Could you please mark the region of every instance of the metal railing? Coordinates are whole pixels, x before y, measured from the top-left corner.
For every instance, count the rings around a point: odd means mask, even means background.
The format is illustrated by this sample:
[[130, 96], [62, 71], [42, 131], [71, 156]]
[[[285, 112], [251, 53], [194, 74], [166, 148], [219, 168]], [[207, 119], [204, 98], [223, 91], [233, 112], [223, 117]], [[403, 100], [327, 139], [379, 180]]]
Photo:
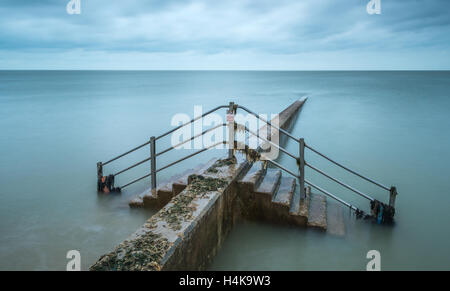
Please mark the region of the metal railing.
[[156, 141], [200, 119], [205, 117], [210, 114], [215, 112], [220, 109], [226, 108], [230, 107], [226, 105], [221, 105], [198, 116], [185, 123], [178, 126], [156, 137], [152, 136], [149, 141], [136, 147], [105, 162], [97, 162], [97, 171], [98, 185], [103, 177], [103, 167], [108, 164], [136, 151], [146, 146], [150, 145], [150, 157], [149, 157], [111, 175], [111, 176], [115, 177], [144, 163], [150, 161], [151, 172], [143, 176], [133, 180], [117, 188], [115, 188], [120, 190], [146, 178], [151, 177], [151, 187], [153, 191], [157, 186], [157, 179], [156, 174], [161, 171], [167, 168], [216, 146], [225, 142], [221, 141], [212, 146], [205, 148], [169, 164], [158, 169], [156, 167], [156, 159], [157, 157], [170, 151], [211, 131], [226, 125], [225, 123], [213, 127], [205, 131], [166, 149], [156, 154]]
[[[174, 165], [208, 150], [222, 144], [229, 144], [229, 157], [233, 156], [236, 146], [236, 129], [239, 129], [257, 138], [257, 142], [262, 141], [270, 145], [275, 147], [288, 156], [296, 160], [298, 167], [298, 173], [295, 173], [277, 162], [269, 159], [268, 162], [298, 179], [300, 187], [300, 196], [302, 200], [306, 197], [305, 184], [321, 192], [357, 212], [363, 213], [360, 209], [352, 204], [345, 201], [334, 194], [320, 187], [305, 179], [305, 166], [349, 190], [372, 202], [376, 201], [373, 197], [343, 182], [311, 164], [305, 160], [305, 148], [352, 174], [385, 190], [389, 191], [389, 206], [395, 208], [395, 199], [397, 195], [396, 187], [388, 187], [353, 170], [339, 163], [305, 143], [304, 138], [297, 138], [285, 130], [264, 119], [264, 118], [245, 107], [232, 102], [228, 105], [221, 105], [183, 124], [156, 137], [152, 136], [149, 141], [109, 160], [103, 163], [101, 162], [97, 163], [97, 173], [99, 181], [103, 176], [103, 166], [104, 166], [133, 152], [150, 144], [150, 157], [149, 157], [113, 174], [114, 177], [123, 173], [137, 166], [150, 161], [151, 172], [139, 178], [133, 180], [118, 188], [122, 189], [151, 176], [151, 187], [154, 191], [157, 186], [157, 173]], [[219, 124], [173, 146], [167, 148], [156, 154], [156, 141], [218, 110], [223, 108], [227, 108], [227, 114], [232, 114], [233, 118], [227, 119], [227, 123]], [[156, 166], [157, 157], [179, 147], [184, 144], [204, 135], [221, 127], [228, 127], [229, 131], [228, 141], [223, 140], [181, 158], [162, 167], [158, 168]], [[236, 123], [234, 116], [238, 108], [254, 116], [265, 123], [267, 127], [267, 138], [260, 135], [260, 128], [255, 132], [243, 125]], [[273, 128], [298, 143], [299, 147], [299, 151], [298, 156], [291, 153], [271, 140]], [[261, 152], [262, 148], [258, 147], [256, 152]]]
[[[138, 146], [107, 161], [97, 163], [97, 177], [99, 182], [103, 177], [103, 167], [146, 146], [150, 146], [150, 157], [146, 158], [127, 167], [111, 175], [115, 177], [147, 162], [150, 162], [151, 172], [143, 176], [133, 180], [117, 188], [115, 188], [120, 190], [146, 178], [151, 177], [151, 189], [154, 190], [157, 186], [157, 179], [156, 174], [161, 171], [189, 158], [201, 153], [220, 144], [226, 144], [226, 141], [221, 141], [212, 146], [200, 150], [194, 153], [179, 159], [169, 164], [158, 169], [156, 167], [156, 163], [157, 157], [170, 151], [182, 145], [221, 127], [229, 127], [229, 132], [234, 135], [234, 128], [235, 124], [234, 120], [227, 123], [220, 124], [206, 130], [201, 133], [157, 153], [156, 152], [156, 142], [162, 138], [167, 136], [172, 133], [209, 115], [221, 109], [227, 109], [226, 113], [235, 115], [238, 108], [240, 108], [261, 120], [268, 125], [268, 133], [273, 128], [286, 135], [293, 138], [291, 134], [284, 130], [274, 125], [257, 114], [242, 106], [230, 102], [229, 105], [220, 105], [194, 118], [189, 121], [174, 128], [158, 136], [152, 136], [149, 141]], [[229, 156], [233, 155], [233, 148], [230, 142]], [[230, 136], [229, 141], [235, 138]], [[258, 132], [257, 136], [259, 136], [259, 127]], [[271, 142], [266, 139], [263, 140]], [[283, 148], [282, 151], [286, 152]]]

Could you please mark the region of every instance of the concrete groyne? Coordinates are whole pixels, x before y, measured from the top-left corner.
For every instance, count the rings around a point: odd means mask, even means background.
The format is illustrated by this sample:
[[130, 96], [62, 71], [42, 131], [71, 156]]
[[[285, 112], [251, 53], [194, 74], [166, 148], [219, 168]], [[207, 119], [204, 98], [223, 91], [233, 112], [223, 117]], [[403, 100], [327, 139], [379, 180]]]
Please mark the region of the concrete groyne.
[[[90, 270], [204, 270], [220, 248], [227, 235], [238, 220], [252, 210], [251, 205], [258, 202], [240, 198], [242, 189], [239, 185], [242, 178], [246, 176], [253, 163], [248, 161], [242, 154], [237, 153], [234, 158], [224, 158], [216, 161], [201, 173], [197, 173], [189, 177], [187, 186], [167, 203], [160, 211], [153, 216], [129, 238], [120, 244], [111, 252], [101, 257], [96, 263], [91, 266]], [[306, 99], [295, 102], [279, 114], [279, 126], [287, 129]], [[283, 209], [287, 199], [293, 201], [294, 194], [289, 181], [283, 185], [284, 193], [278, 197], [278, 203]], [[275, 187], [267, 184], [273, 194], [275, 190], [281, 188], [277, 183]], [[275, 182], [281, 181], [279, 175]]]

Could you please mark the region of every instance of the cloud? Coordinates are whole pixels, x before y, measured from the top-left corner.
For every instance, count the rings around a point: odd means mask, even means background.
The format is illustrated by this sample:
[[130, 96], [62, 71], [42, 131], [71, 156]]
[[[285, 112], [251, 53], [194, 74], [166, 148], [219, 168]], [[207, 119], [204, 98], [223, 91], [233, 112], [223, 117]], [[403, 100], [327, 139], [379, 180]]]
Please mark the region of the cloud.
[[[204, 0], [155, 0], [101, 1], [81, 0], [82, 15], [68, 15], [65, 10], [68, 0], [27, 1], [15, 0], [4, 0], [0, 6], [0, 54], [12, 57], [36, 55], [70, 55], [74, 58], [79, 55], [80, 61], [97, 56], [101, 63], [113, 56], [122, 56], [117, 61], [124, 67], [135, 67], [130, 60], [137, 55], [149, 55], [158, 56], [169, 62], [168, 58], [188, 58], [194, 56], [218, 62], [226, 56], [251, 56], [255, 63], [251, 68], [284, 60], [298, 56], [315, 55], [322, 56], [366, 55], [380, 58], [384, 54], [395, 59], [395, 54], [420, 55], [435, 64], [435, 59], [449, 51], [450, 39], [450, 19], [447, 14], [450, 6], [446, 0], [417, 1], [394, 1], [382, 0], [382, 15], [368, 15], [365, 10], [368, 0], [350, 0], [346, 1], [326, 0], [224, 0], [220, 1]], [[10, 60], [8, 64], [17, 63], [21, 60]], [[301, 66], [300, 57], [296, 63]], [[318, 57], [318, 67], [322, 66]], [[46, 62], [40, 61], [44, 67]]]

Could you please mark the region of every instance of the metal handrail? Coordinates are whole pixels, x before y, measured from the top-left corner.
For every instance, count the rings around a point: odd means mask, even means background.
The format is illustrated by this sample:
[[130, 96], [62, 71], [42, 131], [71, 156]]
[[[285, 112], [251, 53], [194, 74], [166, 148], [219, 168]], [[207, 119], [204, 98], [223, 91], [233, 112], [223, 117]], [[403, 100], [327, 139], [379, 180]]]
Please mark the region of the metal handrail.
[[312, 183], [305, 179], [305, 183], [325, 194], [339, 202], [345, 205], [351, 209], [355, 211], [359, 211], [359, 209], [351, 204], [345, 201], [331, 193], [320, 187]]
[[109, 160], [106, 162], [102, 163], [103, 166], [108, 164], [118, 159], [135, 151], [149, 144], [151, 142], [147, 142], [143, 144], [134, 148], [133, 149], [126, 152]]
[[[226, 105], [221, 105], [195, 118], [190, 120], [190, 121], [183, 124], [173, 129], [166, 132], [155, 138], [155, 140], [161, 139], [169, 134], [174, 132], [179, 129], [200, 119], [220, 109], [229, 107]], [[104, 166], [118, 159], [135, 151], [145, 146], [150, 144], [150, 141], [147, 142], [132, 149], [109, 160], [107, 162], [103, 162], [102, 165]]]
[[297, 160], [298, 160], [298, 157], [292, 154], [283, 148], [276, 144], [271, 141], [268, 140], [260, 136], [256, 133], [252, 131], [245, 126], [241, 124], [237, 124], [238, 127], [240, 127], [251, 134], [259, 139], [260, 139], [274, 146], [278, 149], [285, 153], [291, 157]]
[[155, 140], [158, 140], [172, 133], [181, 128], [198, 120], [220, 109], [224, 108], [228, 108], [228, 105], [221, 105], [195, 118], [190, 121], [164, 133], [157, 137], [155, 137]]
[[299, 177], [301, 176], [297, 175], [283, 166], [276, 162], [272, 160], [267, 160], [268, 162], [281, 169], [293, 176], [297, 178], [301, 178]]
[[215, 147], [220, 144], [226, 144], [226, 141], [221, 141], [200, 150], [192, 154], [186, 156], [177, 160], [176, 161], [169, 164], [156, 170], [156, 173], [161, 171], [174, 165], [189, 158], [201, 153], [214, 147]]
[[[163, 170], [217, 146], [220, 144], [225, 144], [230, 143], [234, 138], [234, 151], [237, 146], [235, 134], [237, 130], [241, 130], [250, 134], [256, 137], [257, 141], [261, 140], [275, 147], [296, 160], [299, 168], [299, 174], [295, 173], [278, 163], [272, 160], [266, 160], [270, 163], [293, 176], [299, 180], [302, 200], [305, 196], [304, 185], [307, 184], [348, 207], [356, 211], [361, 211], [356, 207], [326, 190], [318, 186], [313, 184], [305, 179], [304, 167], [306, 166], [330, 179], [342, 186], [371, 201], [376, 201], [372, 197], [335, 178], [323, 171], [305, 161], [304, 152], [304, 148], [308, 148], [315, 153], [347, 171], [390, 192], [391, 195], [389, 205], [393, 207], [397, 193], [395, 187], [389, 188], [359, 173], [344, 166], [318, 151], [305, 143], [303, 138], [296, 138], [285, 130], [273, 124], [247, 108], [230, 102], [230, 105], [222, 105], [208, 111], [201, 115], [194, 118], [189, 121], [170, 130], [157, 137], [151, 137], [150, 141], [143, 144], [104, 163], [97, 163], [98, 178], [102, 178], [102, 166], [110, 163], [120, 158], [145, 146], [150, 144], [151, 156], [124, 169], [114, 174], [113, 176], [118, 175], [148, 161], [151, 161], [151, 172], [124, 185], [119, 188], [124, 188], [143, 179], [151, 176], [152, 189], [156, 189], [156, 174]], [[279, 145], [271, 141], [269, 136], [267, 139], [259, 135], [259, 127], [257, 134], [244, 125], [236, 123], [235, 121], [219, 124], [173, 146], [171, 146], [160, 152], [156, 153], [155, 141], [160, 139], [172, 133], [189, 124], [193, 123], [202, 118], [222, 108], [228, 108], [228, 113], [235, 114], [237, 109], [240, 108], [250, 114], [261, 120], [267, 124], [267, 128], [272, 127], [294, 140], [299, 144], [299, 156], [294, 155]], [[223, 140], [212, 145], [185, 156], [158, 169], [156, 167], [156, 157], [175, 149], [182, 145], [206, 134], [218, 128], [229, 126], [231, 136], [229, 136], [228, 141]], [[229, 148], [229, 154], [233, 155], [233, 149]], [[256, 151], [260, 152], [260, 146]], [[245, 144], [245, 149], [249, 146]], [[232, 131], [233, 126], [236, 130]]]
[[[220, 127], [226, 126], [226, 124], [224, 123], [204, 131], [203, 132], [192, 137], [174, 146], [168, 148], [156, 154], [155, 157], [159, 156], [182, 145], [199, 137], [203, 135]], [[112, 175], [116, 176], [125, 172], [133, 168], [146, 162], [151, 160], [151, 156], [126, 168]]]
[[151, 176], [152, 173], [150, 173], [146, 175], [136, 179], [120, 187], [120, 189], [122, 189], [141, 180]]
[[350, 190], [367, 199], [371, 201], [374, 201], [375, 199], [366, 194], [365, 194], [360, 191], [333, 177], [321, 170], [313, 166], [306, 162], [305, 161], [305, 165], [319, 173], [323, 175], [337, 183]]
[[115, 176], [116, 176], [125, 172], [133, 168], [146, 162], [151, 160], [151, 157], [147, 158], [128, 167], [112, 175]]
[[204, 131], [203, 132], [192, 137], [191, 138], [177, 144], [178, 145], [172, 146], [156, 154], [156, 157], [168, 152], [171, 150], [175, 149], [180, 146], [201, 136], [220, 127], [222, 127], [226, 126], [226, 123], [223, 123], [211, 128]]
[[305, 143], [305, 147], [309, 149], [319, 155], [333, 163], [338, 166], [348, 171], [353, 174], [358, 176], [363, 179], [376, 185], [388, 191], [390, 191], [390, 188], [387, 187], [382, 184], [375, 181], [360, 174], [355, 171], [352, 170], [333, 160], [327, 156], [321, 153], [315, 149], [310, 146], [306, 144]]
[[[215, 147], [220, 144], [224, 144], [227, 142], [225, 141], [220, 141], [222, 142], [218, 142], [208, 147], [202, 149], [196, 152], [179, 159], [167, 165], [160, 168], [155, 171], [156, 173], [168, 168], [178, 163], [194, 156], [212, 148]], [[149, 173], [126, 184], [120, 187], [122, 189], [145, 178], [149, 177], [153, 174], [151, 173]]]
[[[347, 202], [333, 194], [317, 186], [305, 179], [305, 183], [325, 194], [355, 211], [361, 211], [357, 207]], [[293, 176], [297, 178], [301, 177], [297, 175], [283, 166], [276, 162], [271, 160], [266, 160], [270, 163]]]
[[298, 142], [300, 141], [295, 137], [285, 130], [274, 125], [270, 122], [261, 117], [257, 114], [243, 106], [239, 105], [237, 105], [237, 108], [240, 108], [249, 113], [253, 115], [264, 122], [270, 126], [275, 128], [275, 129], [289, 137], [294, 140]]

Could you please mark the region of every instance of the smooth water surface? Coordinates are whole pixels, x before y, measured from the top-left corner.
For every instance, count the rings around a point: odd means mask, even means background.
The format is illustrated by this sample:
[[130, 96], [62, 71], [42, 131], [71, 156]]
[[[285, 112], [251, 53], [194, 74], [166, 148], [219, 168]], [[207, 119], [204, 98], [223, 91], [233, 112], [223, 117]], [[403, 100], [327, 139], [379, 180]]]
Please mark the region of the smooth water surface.
[[[0, 270], [64, 270], [67, 262], [66, 252], [73, 249], [81, 251], [82, 268], [87, 269], [95, 260], [134, 232], [153, 213], [140, 209], [129, 209], [127, 201], [149, 186], [148, 179], [129, 187], [120, 195], [98, 195], [96, 191], [96, 162], [106, 160], [148, 140], [151, 135], [157, 135], [171, 128], [171, 117], [178, 112], [193, 116], [194, 105], [202, 105], [205, 111], [233, 100], [260, 113], [277, 113], [303, 95], [309, 96], [293, 130], [295, 136], [303, 136], [307, 143], [343, 163], [389, 186], [396, 185], [399, 191], [397, 202], [397, 224], [393, 227], [384, 227], [349, 218], [346, 238], [337, 238], [318, 232], [245, 221], [234, 229], [210, 267], [214, 270], [274, 270], [345, 269], [364, 270], [367, 264], [366, 253], [374, 248], [382, 254], [382, 269], [450, 269], [450, 232], [446, 229], [450, 219], [450, 183], [448, 177], [450, 170], [450, 72], [214, 72], [127, 71], [0, 71]], [[347, 174], [307, 151], [307, 159], [312, 163], [381, 200], [387, 201], [388, 193]], [[345, 190], [308, 171], [309, 179], [367, 210], [368, 203]], [[211, 151], [161, 173], [158, 179], [163, 180], [180, 170], [208, 160], [219, 152]], [[131, 156], [105, 167], [105, 173], [115, 172], [147, 156], [149, 149], [145, 147]], [[149, 165], [145, 164], [118, 177], [118, 185], [148, 172]], [[172, 152], [157, 161], [163, 165], [189, 152], [184, 150]], [[296, 163], [282, 155], [279, 162], [293, 169]], [[290, 143], [286, 146], [293, 153], [298, 152], [297, 145]], [[170, 138], [157, 145], [161, 150], [169, 144]]]

